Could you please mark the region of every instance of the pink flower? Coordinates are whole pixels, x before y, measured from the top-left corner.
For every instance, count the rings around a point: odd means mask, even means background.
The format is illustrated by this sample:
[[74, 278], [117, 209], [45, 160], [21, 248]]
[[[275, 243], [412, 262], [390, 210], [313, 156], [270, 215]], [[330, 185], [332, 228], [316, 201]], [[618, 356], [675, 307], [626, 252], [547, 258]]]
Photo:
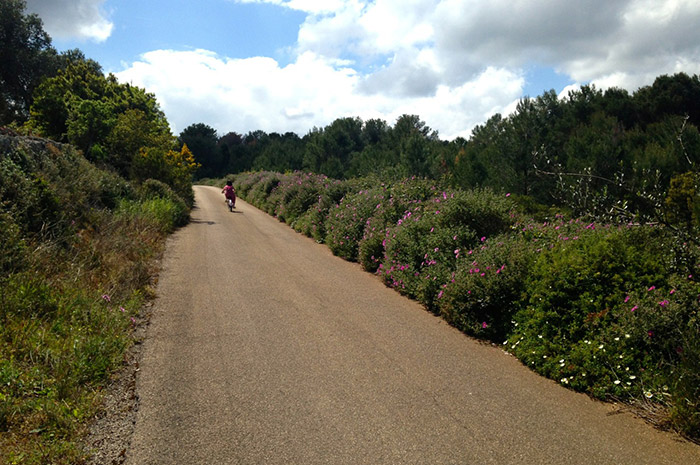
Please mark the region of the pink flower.
[[105, 294], [103, 296], [102, 294], [102, 299], [107, 302], [111, 302], [111, 299], [109, 295]]
[[656, 289], [655, 286], [652, 285], [652, 286], [648, 288], [648, 291], [652, 291]]
[[486, 322], [484, 322], [486, 321], [482, 322], [482, 329], [486, 329], [488, 326]]
[[437, 297], [439, 300], [442, 297], [443, 293], [442, 289], [438, 294]]
[[669, 304], [669, 301], [667, 300], [663, 300], [659, 302], [659, 305], [662, 307], [664, 307]]
[[512, 194], [508, 193], [507, 192], [506, 197], [510, 197], [510, 195]]
[[626, 303], [630, 300], [630, 296], [628, 295], [627, 295], [624, 300], [624, 303]]
[[672, 295], [677, 291], [674, 289], [672, 289], [670, 292], [671, 296]]
[[484, 242], [486, 239], [485, 235], [484, 237], [481, 237], [481, 242]]

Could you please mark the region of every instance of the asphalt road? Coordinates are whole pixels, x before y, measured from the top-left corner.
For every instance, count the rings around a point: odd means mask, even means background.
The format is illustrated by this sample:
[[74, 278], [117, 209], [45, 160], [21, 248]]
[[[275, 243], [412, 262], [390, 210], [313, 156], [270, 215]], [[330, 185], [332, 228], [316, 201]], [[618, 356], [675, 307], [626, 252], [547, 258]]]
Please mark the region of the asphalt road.
[[239, 200], [237, 211], [229, 213], [217, 188], [197, 187], [193, 222], [175, 234], [168, 245], [137, 383], [139, 410], [126, 464], [635, 464], [700, 464], [700, 447], [654, 429], [629, 414], [570, 391], [529, 371], [500, 348], [477, 343], [385, 286], [376, 277], [332, 255], [326, 247], [296, 233], [283, 224]]

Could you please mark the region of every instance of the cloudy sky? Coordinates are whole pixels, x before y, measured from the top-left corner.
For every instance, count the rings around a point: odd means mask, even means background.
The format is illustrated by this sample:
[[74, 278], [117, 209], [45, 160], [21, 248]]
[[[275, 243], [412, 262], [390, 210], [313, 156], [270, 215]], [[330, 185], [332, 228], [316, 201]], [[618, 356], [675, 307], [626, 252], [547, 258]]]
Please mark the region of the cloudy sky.
[[522, 96], [536, 96], [551, 88], [564, 95], [570, 87], [591, 82], [600, 88], [615, 86], [633, 90], [653, 82], [655, 76], [680, 72], [700, 75], [700, 0], [194, 0], [27, 0], [28, 10], [39, 14], [57, 49], [79, 48], [120, 79], [154, 92], [176, 135], [189, 124], [202, 122], [215, 128], [222, 135], [230, 131], [245, 133], [254, 130], [306, 133], [313, 127], [323, 127], [340, 117], [382, 118], [392, 125], [401, 114], [416, 114], [446, 140], [469, 135], [473, 127], [495, 113], [507, 114]]

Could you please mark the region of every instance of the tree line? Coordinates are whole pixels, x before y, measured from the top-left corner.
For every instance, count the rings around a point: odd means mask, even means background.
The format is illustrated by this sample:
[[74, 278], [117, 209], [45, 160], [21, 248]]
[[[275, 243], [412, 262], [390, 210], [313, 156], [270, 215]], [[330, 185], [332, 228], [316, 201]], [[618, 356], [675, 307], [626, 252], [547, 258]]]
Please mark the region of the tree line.
[[453, 186], [467, 189], [484, 187], [520, 196], [534, 205], [567, 206], [574, 214], [621, 215], [631, 211], [651, 214], [664, 203], [673, 206], [677, 217], [698, 219], [696, 172], [700, 154], [700, 77], [679, 73], [660, 76], [652, 83], [632, 93], [618, 88], [602, 90], [588, 84], [561, 97], [552, 90], [534, 98], [524, 97], [511, 115], [496, 114], [472, 130], [471, 137], [445, 141], [417, 115], [402, 115], [392, 126], [382, 119], [338, 118], [326, 127], [311, 129], [306, 135], [269, 133], [259, 130], [243, 134], [231, 132], [219, 137], [214, 129], [202, 123], [193, 124], [180, 133], [180, 142], [187, 142], [201, 166], [195, 177], [216, 177], [248, 171], [277, 171], [304, 170], [339, 179], [376, 175], [383, 179], [397, 179], [414, 176], [443, 180]]

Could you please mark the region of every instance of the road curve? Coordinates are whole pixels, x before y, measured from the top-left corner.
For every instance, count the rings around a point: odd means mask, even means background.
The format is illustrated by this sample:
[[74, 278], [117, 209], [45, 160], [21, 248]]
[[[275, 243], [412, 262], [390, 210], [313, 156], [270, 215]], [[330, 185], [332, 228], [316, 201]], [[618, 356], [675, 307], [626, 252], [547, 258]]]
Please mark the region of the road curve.
[[498, 348], [473, 341], [387, 287], [356, 265], [334, 257], [328, 250], [240, 200], [236, 212], [229, 213], [217, 188], [196, 187], [196, 206], [191, 224], [177, 232], [168, 244], [137, 383], [139, 410], [126, 462], [130, 465], [163, 464], [462, 464], [700, 464], [700, 447], [656, 430], [629, 414], [615, 414], [612, 406], [589, 400], [533, 373]]

